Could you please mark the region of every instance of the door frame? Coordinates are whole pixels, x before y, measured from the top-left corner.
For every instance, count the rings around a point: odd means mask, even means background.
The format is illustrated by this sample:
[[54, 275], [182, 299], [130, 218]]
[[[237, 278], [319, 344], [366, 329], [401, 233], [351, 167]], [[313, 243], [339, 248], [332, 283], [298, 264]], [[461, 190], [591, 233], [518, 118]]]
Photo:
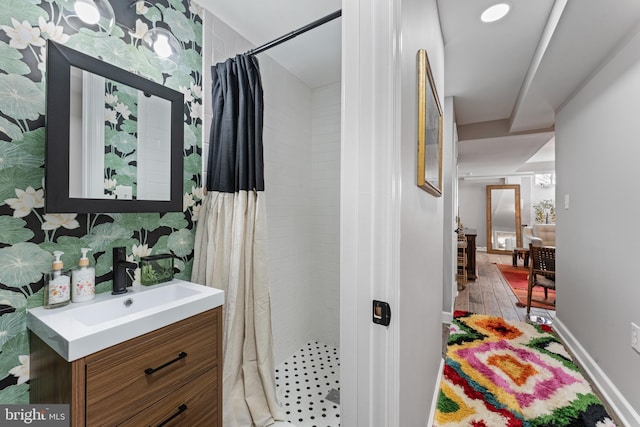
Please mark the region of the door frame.
[[[342, 97], [340, 263], [341, 337], [340, 341], [341, 363], [340, 375], [341, 389], [341, 424], [347, 426], [378, 427], [399, 427], [399, 369], [400, 351], [398, 314], [400, 274], [400, 195], [401, 159], [400, 134], [401, 112], [400, 7], [400, 1], [382, 2], [372, 0], [342, 1]], [[389, 302], [392, 314], [390, 326], [386, 327], [371, 323], [373, 299]]]

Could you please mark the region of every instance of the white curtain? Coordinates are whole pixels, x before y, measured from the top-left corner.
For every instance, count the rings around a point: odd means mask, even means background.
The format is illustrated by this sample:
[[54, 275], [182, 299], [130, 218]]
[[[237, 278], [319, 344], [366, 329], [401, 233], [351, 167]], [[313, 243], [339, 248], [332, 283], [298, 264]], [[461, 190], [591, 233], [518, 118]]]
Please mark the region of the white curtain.
[[224, 290], [226, 302], [223, 308], [223, 418], [225, 427], [268, 426], [276, 420], [284, 420], [284, 415], [276, 400], [269, 289], [267, 269], [267, 245], [264, 191], [242, 191], [230, 193], [212, 191], [208, 193], [201, 207], [195, 241], [195, 254], [192, 277], [192, 281]]
[[225, 427], [263, 427], [283, 419], [282, 409], [278, 405], [276, 397], [269, 288], [267, 269], [267, 245], [264, 197], [264, 173], [262, 135], [263, 127], [263, 94], [258, 60], [252, 55], [238, 55], [212, 67], [212, 99], [213, 117], [211, 126], [206, 185], [209, 191], [201, 206], [196, 233], [192, 281], [225, 290], [225, 302], [223, 309], [223, 423]]

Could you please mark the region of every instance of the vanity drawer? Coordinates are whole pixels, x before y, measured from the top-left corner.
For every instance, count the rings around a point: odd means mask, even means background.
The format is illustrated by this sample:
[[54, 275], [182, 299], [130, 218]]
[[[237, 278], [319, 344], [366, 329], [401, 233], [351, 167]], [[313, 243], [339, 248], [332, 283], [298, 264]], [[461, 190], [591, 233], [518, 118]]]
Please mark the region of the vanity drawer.
[[151, 404], [174, 392], [190, 381], [217, 366], [218, 334], [219, 308], [198, 315], [86, 357], [86, 426], [117, 425]]
[[215, 369], [202, 375], [186, 386], [170, 394], [161, 400], [124, 422], [121, 426], [133, 427], [162, 425], [166, 427], [186, 426], [193, 427], [223, 427], [218, 424], [217, 389], [217, 367]]

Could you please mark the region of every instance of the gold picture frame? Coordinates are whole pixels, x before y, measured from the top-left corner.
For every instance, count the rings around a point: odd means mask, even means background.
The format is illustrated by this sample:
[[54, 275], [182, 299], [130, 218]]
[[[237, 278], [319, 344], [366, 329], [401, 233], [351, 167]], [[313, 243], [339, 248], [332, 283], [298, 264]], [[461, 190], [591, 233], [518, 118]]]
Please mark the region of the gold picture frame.
[[417, 54], [418, 96], [418, 149], [417, 186], [438, 198], [442, 195], [442, 138], [443, 116], [435, 84], [431, 70], [426, 50], [420, 49]]

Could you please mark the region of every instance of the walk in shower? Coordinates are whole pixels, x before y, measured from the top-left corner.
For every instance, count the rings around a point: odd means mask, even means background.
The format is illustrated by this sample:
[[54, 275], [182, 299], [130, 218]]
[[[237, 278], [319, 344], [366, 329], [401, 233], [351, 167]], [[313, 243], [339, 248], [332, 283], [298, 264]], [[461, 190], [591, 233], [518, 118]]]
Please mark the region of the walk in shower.
[[[258, 55], [264, 92], [264, 160], [269, 274], [277, 391], [278, 400], [289, 422], [299, 427], [314, 426], [332, 427], [340, 425], [339, 385], [340, 291], [339, 283], [340, 261], [340, 138], [341, 92], [340, 82], [311, 88], [264, 53]], [[204, 40], [205, 76], [213, 64], [247, 51], [254, 46], [214, 14], [207, 12], [205, 17]], [[336, 31], [340, 31], [340, 19], [330, 23]], [[207, 112], [205, 108], [205, 139], [208, 134]], [[276, 49], [288, 48], [286, 42]], [[210, 87], [205, 80], [204, 87]]]

